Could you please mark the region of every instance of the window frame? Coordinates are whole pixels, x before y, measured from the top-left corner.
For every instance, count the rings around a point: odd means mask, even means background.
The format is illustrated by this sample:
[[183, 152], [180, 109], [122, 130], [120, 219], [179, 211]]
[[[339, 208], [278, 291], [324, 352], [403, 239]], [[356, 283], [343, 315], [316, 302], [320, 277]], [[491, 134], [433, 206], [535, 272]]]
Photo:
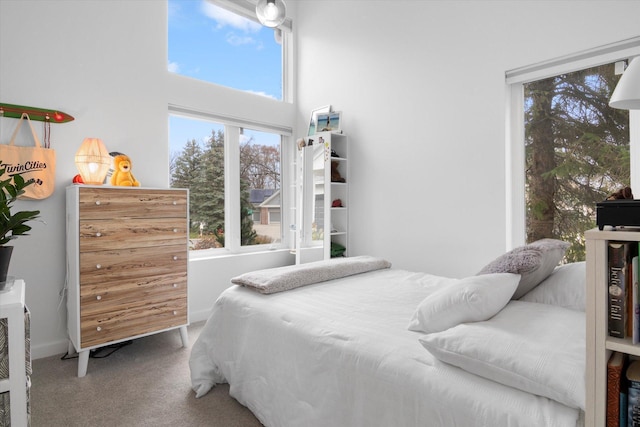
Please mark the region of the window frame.
[[[524, 99], [524, 84], [566, 73], [624, 60], [640, 55], [640, 36], [629, 39], [523, 67], [506, 71], [505, 76], [505, 115], [506, 125], [505, 164], [506, 246], [508, 250], [524, 244], [526, 240], [525, 165]], [[640, 110], [631, 110], [629, 117], [631, 164], [631, 173], [630, 182], [632, 188], [640, 188], [640, 159], [636, 159], [640, 153]]]
[[[279, 31], [282, 38], [282, 100], [276, 100], [252, 93], [168, 72], [167, 85], [167, 127], [171, 115], [210, 121], [224, 126], [225, 196], [225, 248], [207, 249], [189, 252], [190, 259], [198, 259], [277, 250], [289, 250], [290, 228], [286, 225], [292, 222], [289, 212], [293, 202], [290, 190], [292, 178], [286, 165], [293, 157], [293, 127], [295, 112], [292, 102], [294, 97], [293, 34], [291, 30], [292, 23], [289, 17]], [[276, 243], [244, 246], [240, 244], [240, 128], [273, 133], [281, 135], [280, 153], [281, 224], [281, 241]], [[258, 22], [255, 12], [255, 4], [248, 0], [206, 0], [240, 15]]]

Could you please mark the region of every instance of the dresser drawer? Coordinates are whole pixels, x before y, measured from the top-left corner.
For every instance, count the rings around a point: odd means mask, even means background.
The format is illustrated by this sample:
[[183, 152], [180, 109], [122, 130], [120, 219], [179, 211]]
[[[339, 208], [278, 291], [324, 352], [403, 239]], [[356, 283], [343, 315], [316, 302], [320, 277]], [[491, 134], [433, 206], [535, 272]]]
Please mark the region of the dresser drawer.
[[116, 250], [130, 248], [150, 247], [183, 244], [185, 249], [187, 245], [187, 221], [174, 218], [160, 218], [140, 219], [101, 220], [81, 220], [79, 226], [79, 241], [81, 253], [104, 250]]
[[166, 329], [187, 324], [187, 299], [185, 298], [167, 300], [157, 304], [146, 304], [142, 301], [138, 304], [132, 304], [125, 309], [113, 311], [109, 313], [99, 313], [81, 317], [81, 344], [83, 348], [100, 345], [110, 342], [147, 334]]
[[178, 271], [187, 272], [188, 253], [186, 245], [164, 246], [101, 251], [81, 253], [79, 267], [81, 293], [84, 286], [108, 282], [112, 283], [125, 280], [135, 282], [148, 277], [163, 275], [169, 275]]
[[151, 190], [110, 187], [98, 188], [80, 188], [79, 195], [79, 205], [80, 220], [95, 219], [106, 219], [110, 220], [117, 219], [144, 218], [187, 218], [187, 211], [188, 199], [186, 190]]
[[180, 298], [187, 296], [187, 279], [186, 274], [175, 274], [150, 277], [134, 282], [127, 280], [112, 282], [108, 281], [98, 284], [82, 286], [80, 298], [81, 302], [81, 317], [112, 310], [119, 310], [130, 305], [134, 302], [144, 301], [150, 303], [160, 302], [164, 300]]

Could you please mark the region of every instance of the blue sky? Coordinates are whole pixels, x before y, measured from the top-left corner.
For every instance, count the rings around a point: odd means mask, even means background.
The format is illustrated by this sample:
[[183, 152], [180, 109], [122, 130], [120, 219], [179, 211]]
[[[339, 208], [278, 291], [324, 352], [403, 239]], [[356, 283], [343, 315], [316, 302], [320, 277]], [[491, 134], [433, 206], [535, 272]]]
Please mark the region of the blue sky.
[[[169, 38], [168, 43], [168, 67], [171, 72], [278, 99], [282, 99], [281, 54], [281, 46], [275, 42], [273, 30], [217, 7], [203, 0], [169, 0], [168, 19]], [[170, 119], [169, 143], [171, 152], [179, 151], [186, 141], [193, 139], [203, 141], [211, 134], [212, 124], [202, 121], [174, 117]]]

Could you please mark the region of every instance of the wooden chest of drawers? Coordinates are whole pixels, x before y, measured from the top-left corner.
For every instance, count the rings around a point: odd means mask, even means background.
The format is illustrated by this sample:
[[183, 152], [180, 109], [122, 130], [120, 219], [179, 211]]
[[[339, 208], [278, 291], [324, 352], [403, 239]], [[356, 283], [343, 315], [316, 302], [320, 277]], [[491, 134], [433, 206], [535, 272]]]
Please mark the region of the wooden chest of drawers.
[[183, 345], [187, 346], [186, 329], [188, 322], [188, 295], [187, 278], [188, 256], [188, 191], [179, 189], [153, 189], [98, 186], [73, 186], [67, 188], [67, 254], [69, 265], [69, 278], [67, 290], [68, 330], [71, 344], [79, 354], [78, 377], [86, 374], [89, 353], [91, 349], [180, 327]]

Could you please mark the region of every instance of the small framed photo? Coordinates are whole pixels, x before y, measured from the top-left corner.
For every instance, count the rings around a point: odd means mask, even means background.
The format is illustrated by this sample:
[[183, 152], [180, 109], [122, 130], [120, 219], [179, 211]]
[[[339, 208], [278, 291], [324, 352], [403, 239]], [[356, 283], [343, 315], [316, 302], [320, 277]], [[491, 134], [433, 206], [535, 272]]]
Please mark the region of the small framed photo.
[[317, 118], [316, 132], [325, 132], [327, 131], [337, 133], [341, 133], [341, 112], [328, 112], [326, 113], [318, 113]]
[[311, 136], [315, 134], [317, 130], [316, 131], [317, 115], [320, 113], [327, 113], [331, 111], [331, 105], [328, 105], [312, 110], [309, 122], [308, 135], [306, 136]]

